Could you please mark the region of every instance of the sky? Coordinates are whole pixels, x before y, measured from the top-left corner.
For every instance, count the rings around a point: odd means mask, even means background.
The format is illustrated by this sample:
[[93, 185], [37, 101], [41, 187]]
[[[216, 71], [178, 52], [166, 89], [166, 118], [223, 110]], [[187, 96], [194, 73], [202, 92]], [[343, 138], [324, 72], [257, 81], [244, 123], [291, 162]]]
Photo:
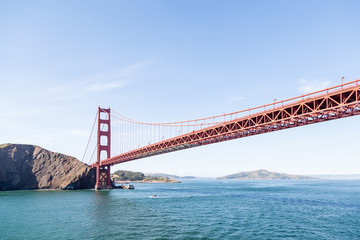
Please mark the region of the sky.
[[[82, 159], [98, 106], [109, 107], [130, 118], [145, 122], [165, 122], [187, 120], [222, 114], [270, 103], [275, 99], [282, 100], [320, 89], [340, 84], [343, 76], [346, 83], [360, 78], [360, 2], [348, 0], [288, 1], [241, 1], [186, 0], [180, 1], [154, 0], [114, 1], [68, 0], [40, 1], [0, 0], [0, 143], [17, 143], [38, 145], [52, 151], [59, 152]], [[146, 172], [162, 172], [180, 175], [192, 175], [204, 177], [218, 177], [237, 172], [261, 169], [296, 174], [360, 174], [360, 165], [358, 153], [359, 116], [249, 137], [166, 154], [117, 165], [112, 170], [119, 169]]]

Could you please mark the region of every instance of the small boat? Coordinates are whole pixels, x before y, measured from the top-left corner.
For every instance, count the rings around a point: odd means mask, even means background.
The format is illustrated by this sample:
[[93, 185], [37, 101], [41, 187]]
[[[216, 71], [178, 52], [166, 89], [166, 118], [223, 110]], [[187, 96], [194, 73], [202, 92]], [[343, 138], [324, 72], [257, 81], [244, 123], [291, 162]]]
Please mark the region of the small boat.
[[125, 189], [135, 189], [134, 186], [135, 185], [131, 185], [130, 184], [126, 185], [122, 185], [122, 188]]
[[157, 198], [157, 195], [151, 195], [153, 196], [149, 196], [149, 198]]
[[134, 186], [135, 185], [129, 185], [131, 184], [125, 185], [121, 184], [123, 185], [114, 185], [113, 188], [122, 189], [135, 189]]

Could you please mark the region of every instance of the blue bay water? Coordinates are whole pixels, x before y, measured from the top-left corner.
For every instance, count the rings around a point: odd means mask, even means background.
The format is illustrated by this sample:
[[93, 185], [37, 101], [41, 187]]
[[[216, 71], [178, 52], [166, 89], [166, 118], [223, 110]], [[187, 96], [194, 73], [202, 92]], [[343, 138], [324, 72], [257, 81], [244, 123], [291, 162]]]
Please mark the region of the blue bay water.
[[[200, 180], [186, 180], [179, 184], [135, 184], [136, 190], [85, 191], [16, 191], [0, 192], [0, 239], [194, 239], [360, 239], [360, 181], [280, 180], [256, 181], [229, 181], [202, 179]], [[157, 198], [148, 198], [156, 193]]]

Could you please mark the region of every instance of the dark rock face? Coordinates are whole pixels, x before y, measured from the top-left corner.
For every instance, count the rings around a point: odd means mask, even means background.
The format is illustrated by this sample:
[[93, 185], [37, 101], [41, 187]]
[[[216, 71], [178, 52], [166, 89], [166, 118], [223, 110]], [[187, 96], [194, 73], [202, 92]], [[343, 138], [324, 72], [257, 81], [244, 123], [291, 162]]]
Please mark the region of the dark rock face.
[[95, 170], [73, 157], [49, 151], [40, 147], [31, 145], [11, 144], [0, 145], [0, 190], [51, 189], [85, 189], [94, 188], [95, 184]]

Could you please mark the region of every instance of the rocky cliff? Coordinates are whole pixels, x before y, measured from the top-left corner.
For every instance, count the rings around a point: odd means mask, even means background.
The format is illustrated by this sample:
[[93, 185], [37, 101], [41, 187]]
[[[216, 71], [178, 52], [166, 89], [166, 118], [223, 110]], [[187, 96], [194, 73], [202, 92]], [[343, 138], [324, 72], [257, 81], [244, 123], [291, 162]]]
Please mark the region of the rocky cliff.
[[41, 189], [83, 189], [94, 188], [95, 182], [95, 171], [85, 164], [73, 157], [49, 151], [40, 147], [31, 145], [11, 144], [0, 145], [0, 190]]

